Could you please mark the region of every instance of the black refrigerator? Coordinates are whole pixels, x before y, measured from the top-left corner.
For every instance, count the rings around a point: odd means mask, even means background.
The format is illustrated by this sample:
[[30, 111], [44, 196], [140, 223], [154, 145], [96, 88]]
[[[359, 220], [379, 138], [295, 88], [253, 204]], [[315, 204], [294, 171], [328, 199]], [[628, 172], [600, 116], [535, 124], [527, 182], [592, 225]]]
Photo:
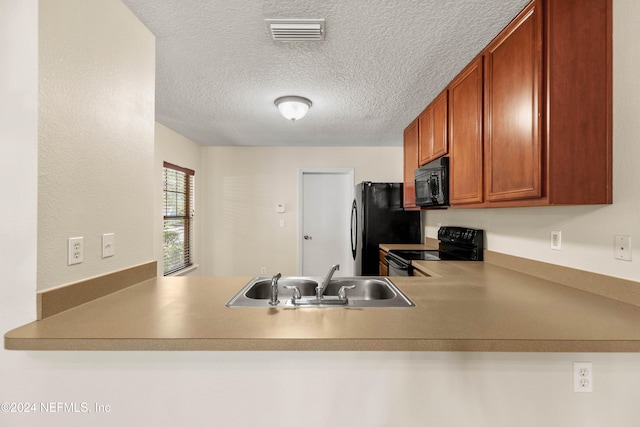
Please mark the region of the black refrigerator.
[[358, 276], [379, 276], [379, 243], [421, 243], [421, 220], [419, 211], [404, 211], [403, 206], [403, 183], [383, 183], [363, 182], [355, 186], [355, 199], [354, 199], [351, 212], [351, 248], [354, 265], [354, 274]]

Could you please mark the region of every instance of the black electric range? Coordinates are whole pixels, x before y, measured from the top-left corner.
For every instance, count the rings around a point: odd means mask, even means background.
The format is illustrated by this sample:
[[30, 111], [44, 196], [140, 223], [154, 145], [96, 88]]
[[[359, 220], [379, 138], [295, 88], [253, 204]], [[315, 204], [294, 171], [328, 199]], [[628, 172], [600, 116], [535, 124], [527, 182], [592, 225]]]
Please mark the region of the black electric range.
[[412, 275], [412, 267], [411, 262], [415, 260], [423, 260], [427, 261], [434, 260], [483, 261], [483, 248], [484, 234], [483, 230], [463, 227], [456, 227], [442, 226], [438, 231], [439, 248], [432, 250], [390, 250], [386, 257], [389, 267], [389, 276], [408, 276]]

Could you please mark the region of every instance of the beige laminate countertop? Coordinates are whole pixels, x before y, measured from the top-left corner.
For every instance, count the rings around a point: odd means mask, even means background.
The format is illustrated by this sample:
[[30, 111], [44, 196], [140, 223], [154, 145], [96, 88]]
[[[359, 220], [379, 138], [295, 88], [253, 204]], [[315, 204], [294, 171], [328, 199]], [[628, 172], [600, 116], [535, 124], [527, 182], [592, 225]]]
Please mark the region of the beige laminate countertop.
[[434, 246], [423, 244], [379, 244], [379, 248], [387, 252], [391, 250], [432, 250], [438, 248], [437, 244]]
[[20, 350], [372, 350], [395, 351], [457, 351], [640, 352], [640, 307], [540, 279], [487, 263], [479, 262], [431, 261], [421, 269], [433, 273], [434, 277], [400, 277], [391, 279], [417, 305], [412, 308], [377, 309], [327, 308], [229, 308], [224, 305], [251, 278], [247, 277], [175, 277], [151, 279], [39, 321], [33, 322], [5, 333], [5, 348]]

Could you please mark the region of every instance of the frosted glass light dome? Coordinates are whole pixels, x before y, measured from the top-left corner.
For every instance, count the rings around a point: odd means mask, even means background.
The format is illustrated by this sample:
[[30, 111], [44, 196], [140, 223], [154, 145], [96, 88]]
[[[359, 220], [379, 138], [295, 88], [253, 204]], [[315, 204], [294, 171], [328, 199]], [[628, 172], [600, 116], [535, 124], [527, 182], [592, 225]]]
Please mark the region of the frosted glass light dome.
[[306, 98], [297, 96], [286, 96], [275, 99], [274, 103], [278, 108], [282, 116], [289, 120], [294, 121], [303, 118], [307, 113], [312, 104], [310, 100]]

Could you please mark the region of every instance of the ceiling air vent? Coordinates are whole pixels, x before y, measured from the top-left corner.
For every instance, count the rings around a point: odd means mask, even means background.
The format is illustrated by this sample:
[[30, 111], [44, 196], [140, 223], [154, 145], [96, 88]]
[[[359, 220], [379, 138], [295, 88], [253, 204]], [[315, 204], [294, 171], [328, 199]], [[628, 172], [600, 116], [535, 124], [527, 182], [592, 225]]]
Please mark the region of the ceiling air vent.
[[273, 40], [282, 42], [305, 41], [322, 41], [325, 37], [325, 19], [265, 19], [266, 23]]

